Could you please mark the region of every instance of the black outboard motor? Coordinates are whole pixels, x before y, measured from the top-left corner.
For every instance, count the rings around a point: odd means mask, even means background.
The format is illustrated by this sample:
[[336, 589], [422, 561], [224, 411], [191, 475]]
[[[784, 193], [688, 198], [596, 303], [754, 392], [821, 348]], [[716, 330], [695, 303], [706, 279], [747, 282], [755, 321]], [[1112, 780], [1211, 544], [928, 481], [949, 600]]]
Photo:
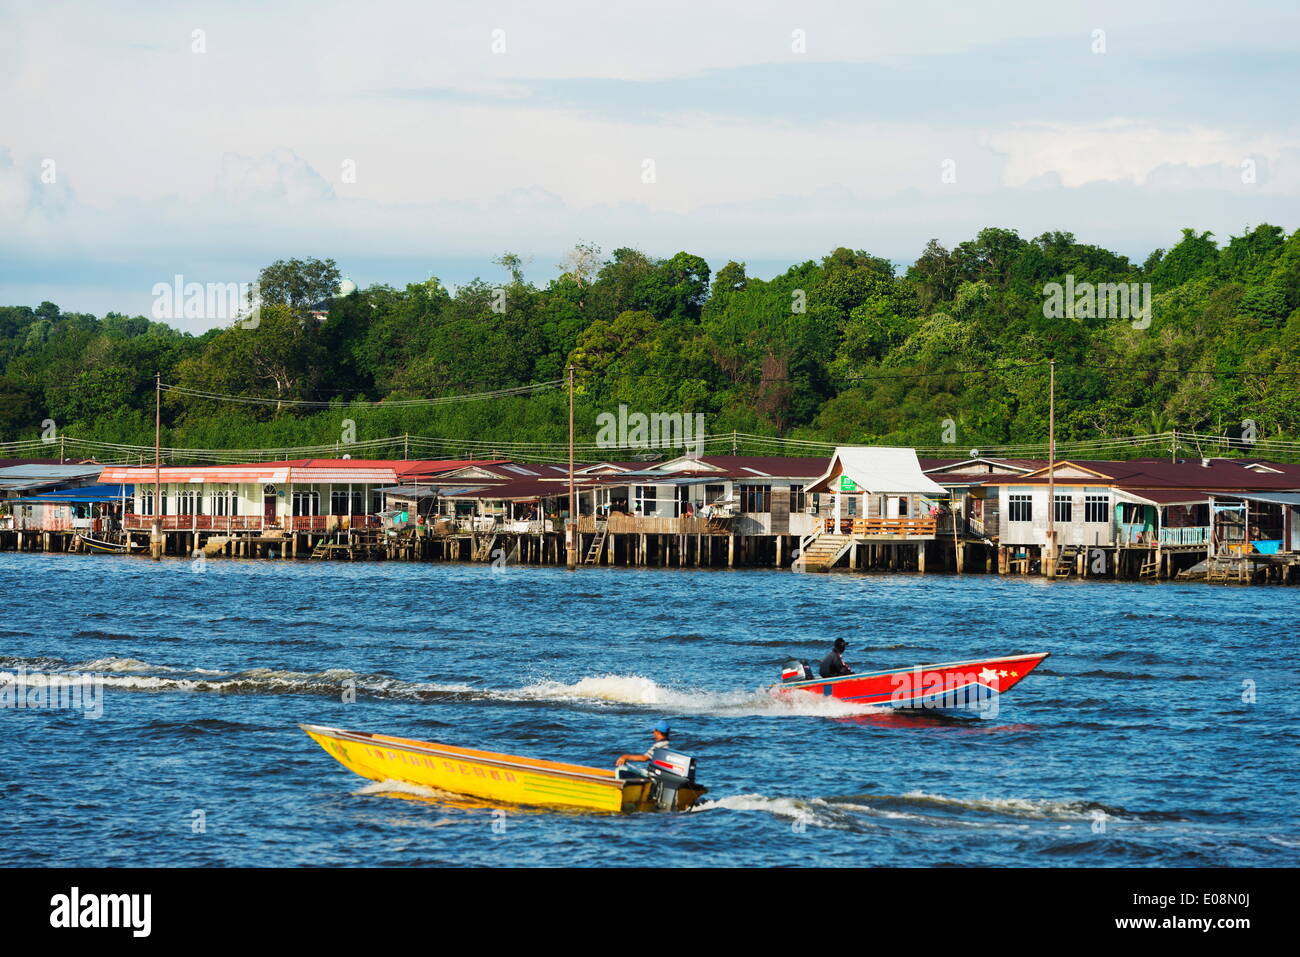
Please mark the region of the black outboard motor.
[[683, 786], [695, 786], [696, 759], [687, 755], [664, 748], [660, 748], [655, 751], [648, 764], [647, 773], [652, 781], [650, 796], [660, 810], [675, 810], [678, 803], [678, 792]]

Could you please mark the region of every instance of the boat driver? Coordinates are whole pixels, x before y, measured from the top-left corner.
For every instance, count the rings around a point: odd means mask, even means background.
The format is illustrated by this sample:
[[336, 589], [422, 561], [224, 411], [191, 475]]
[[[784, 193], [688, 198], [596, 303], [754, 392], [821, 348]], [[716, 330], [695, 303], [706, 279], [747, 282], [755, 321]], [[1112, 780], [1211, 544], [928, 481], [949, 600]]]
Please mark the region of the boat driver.
[[661, 720], [653, 727], [654, 741], [647, 751], [642, 754], [631, 753], [623, 754], [616, 759], [615, 766], [620, 767], [629, 762], [642, 762], [651, 760], [657, 750], [670, 748], [670, 726], [668, 720]]
[[833, 648], [821, 661], [819, 667], [820, 678], [833, 678], [853, 674], [852, 670], [846, 666], [841, 654], [847, 647], [844, 638], [837, 638], [833, 644]]

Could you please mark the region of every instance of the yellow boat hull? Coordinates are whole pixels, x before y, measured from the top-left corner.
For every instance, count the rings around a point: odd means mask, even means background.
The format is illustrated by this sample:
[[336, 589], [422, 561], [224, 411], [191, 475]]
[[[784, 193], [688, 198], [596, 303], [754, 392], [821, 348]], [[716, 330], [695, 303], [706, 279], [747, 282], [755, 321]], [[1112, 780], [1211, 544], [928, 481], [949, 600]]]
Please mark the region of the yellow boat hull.
[[[568, 807], [610, 812], [654, 811], [650, 781], [619, 779], [613, 770], [561, 763], [378, 734], [307, 725], [299, 726], [327, 752], [355, 774], [376, 781], [394, 781], [511, 804]], [[684, 787], [679, 791], [676, 810], [683, 810], [693, 805], [706, 790], [702, 787]]]

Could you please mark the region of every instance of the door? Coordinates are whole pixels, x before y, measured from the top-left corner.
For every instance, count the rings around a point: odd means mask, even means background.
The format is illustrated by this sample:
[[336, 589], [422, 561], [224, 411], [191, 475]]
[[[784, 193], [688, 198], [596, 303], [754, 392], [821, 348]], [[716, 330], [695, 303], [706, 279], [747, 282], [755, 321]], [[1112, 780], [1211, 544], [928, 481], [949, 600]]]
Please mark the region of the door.
[[274, 495], [264, 495], [264, 525], [272, 526], [276, 524], [276, 505], [277, 497]]

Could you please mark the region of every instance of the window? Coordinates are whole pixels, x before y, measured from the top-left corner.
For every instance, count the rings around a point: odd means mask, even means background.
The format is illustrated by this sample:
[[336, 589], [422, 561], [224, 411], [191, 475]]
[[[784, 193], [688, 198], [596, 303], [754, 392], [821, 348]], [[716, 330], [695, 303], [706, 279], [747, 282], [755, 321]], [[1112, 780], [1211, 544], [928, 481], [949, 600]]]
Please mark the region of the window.
[[154, 498], [153, 489], [146, 491], [142, 491], [140, 499], [140, 515], [150, 515], [154, 514]]
[[790, 485], [790, 509], [792, 513], [802, 513], [805, 509], [808, 503], [806, 494], [803, 485]]
[[635, 486], [634, 491], [634, 514], [644, 516], [656, 515], [658, 506], [656, 495], [656, 486]]
[[1008, 522], [1032, 522], [1032, 497], [1030, 493], [1010, 493], [1008, 500]]
[[739, 488], [740, 498], [740, 511], [747, 513], [766, 513], [771, 511], [770, 500], [770, 485], [759, 485], [741, 484]]
[[726, 486], [721, 484], [706, 484], [705, 489], [705, 504], [714, 504], [724, 499], [726, 494]]
[[331, 492], [330, 515], [366, 515], [364, 507], [364, 492], [360, 490], [355, 490], [349, 494], [347, 490], [335, 490]]
[[238, 507], [239, 499], [237, 493], [231, 489], [212, 493], [212, 514], [218, 516], [231, 516], [238, 515]]
[[1054, 521], [1060, 523], [1073, 523], [1073, 501], [1071, 495], [1068, 494], [1056, 493], [1055, 498]]
[[1109, 496], [1105, 494], [1086, 494], [1085, 500], [1084, 522], [1089, 523], [1109, 524]]
[[690, 495], [691, 487], [686, 485], [682, 485], [677, 488], [676, 502], [677, 506], [677, 516], [680, 517], [685, 514], [686, 506], [691, 502]]
[[319, 491], [295, 491], [292, 495], [292, 516], [314, 516], [319, 514], [320, 496]]
[[177, 514], [182, 515], [196, 515], [203, 514], [202, 501], [202, 494], [198, 489], [186, 488], [177, 493]]

